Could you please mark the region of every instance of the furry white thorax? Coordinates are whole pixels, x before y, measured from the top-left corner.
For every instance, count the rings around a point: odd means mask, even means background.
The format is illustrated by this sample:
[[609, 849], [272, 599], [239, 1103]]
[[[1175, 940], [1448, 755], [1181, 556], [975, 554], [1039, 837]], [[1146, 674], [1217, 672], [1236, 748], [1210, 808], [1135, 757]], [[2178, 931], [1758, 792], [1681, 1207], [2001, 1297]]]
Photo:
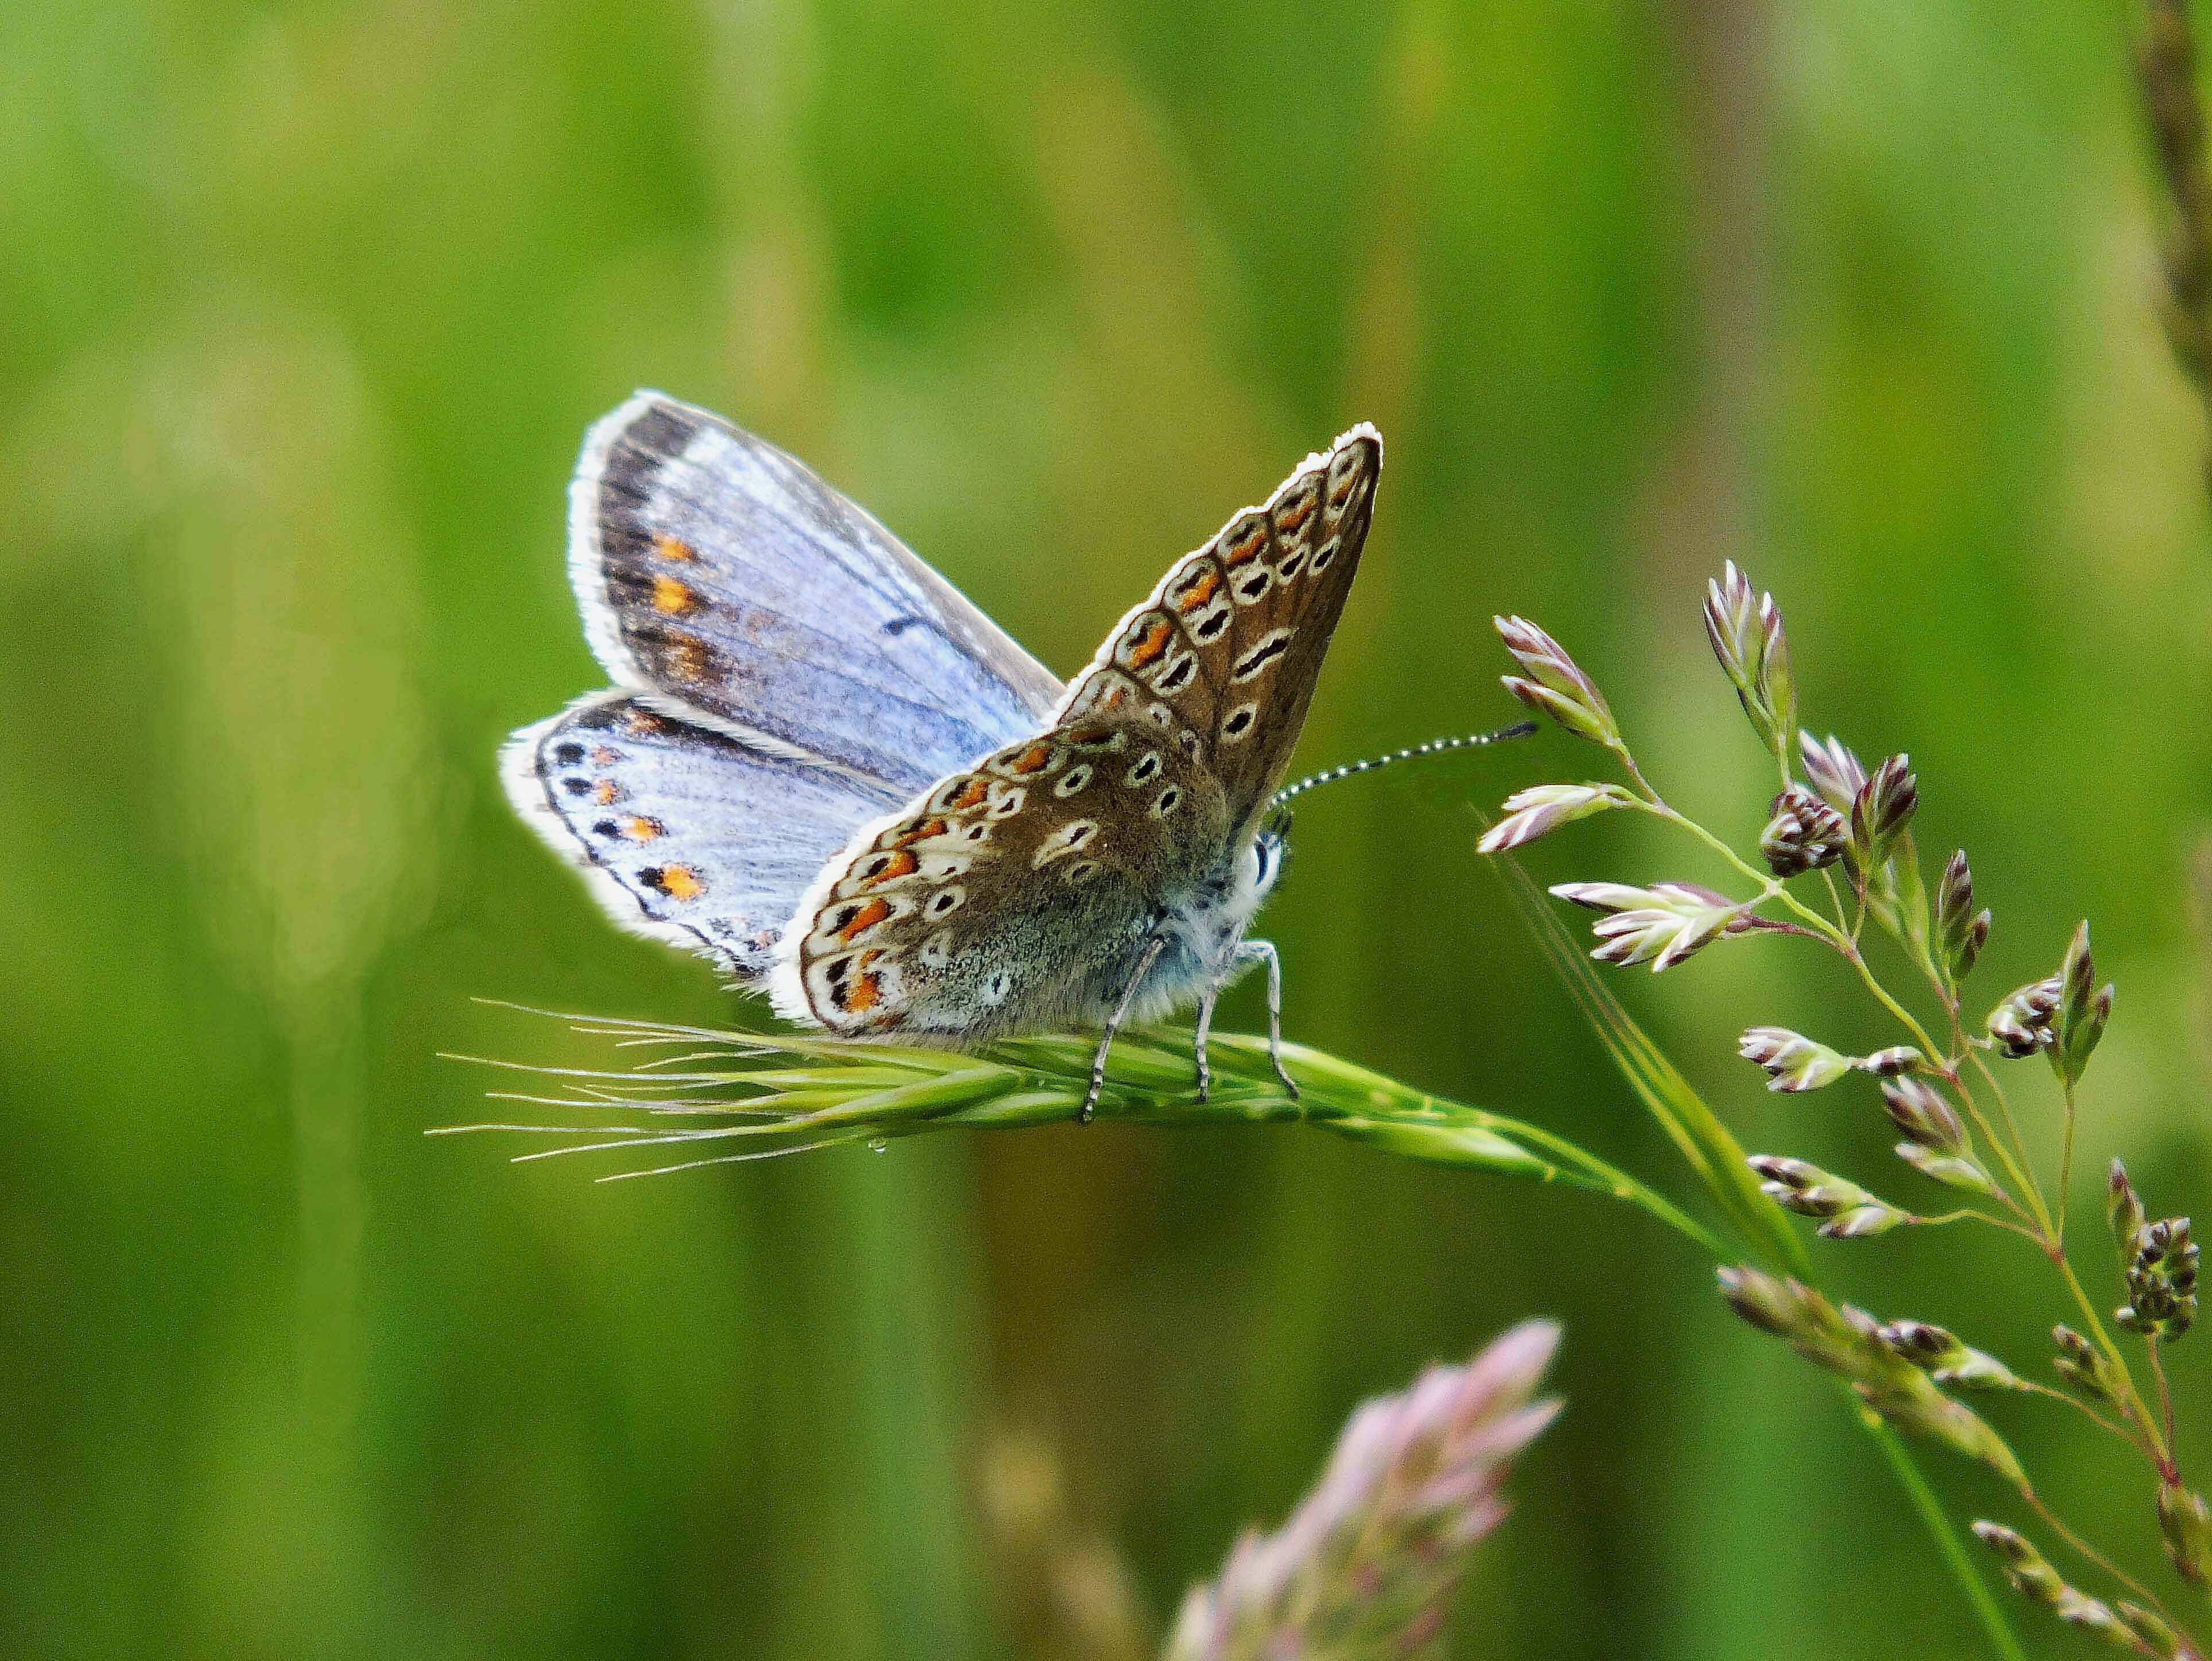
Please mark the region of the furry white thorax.
[[1237, 961], [1237, 949], [1281, 871], [1281, 840], [1273, 831], [1262, 832], [1235, 855], [1227, 883], [1201, 884], [1189, 908], [1168, 915], [1159, 929], [1170, 943], [1147, 976], [1131, 1006], [1131, 1020], [1139, 1024], [1164, 1019], [1186, 1005], [1219, 991], [1244, 966]]

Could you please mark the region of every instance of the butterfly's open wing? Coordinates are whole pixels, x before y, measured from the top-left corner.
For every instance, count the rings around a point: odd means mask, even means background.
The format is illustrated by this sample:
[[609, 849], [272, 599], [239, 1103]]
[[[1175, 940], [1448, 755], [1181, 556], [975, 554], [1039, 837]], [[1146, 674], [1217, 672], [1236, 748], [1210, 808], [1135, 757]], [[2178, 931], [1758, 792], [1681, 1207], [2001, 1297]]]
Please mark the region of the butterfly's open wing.
[[612, 678], [653, 707], [769, 751], [795, 755], [910, 791], [1040, 726], [1065, 690], [1053, 676], [872, 518], [796, 459], [704, 410], [644, 391], [591, 428], [570, 493], [570, 568], [592, 649]]
[[1148, 720], [1218, 779], [1236, 833], [1247, 834], [1261, 815], [1289, 761], [1364, 546], [1383, 453], [1379, 435], [1364, 422], [1306, 461], [1261, 506], [1240, 512], [1211, 542], [1175, 563], [1147, 600], [1129, 612], [1071, 686], [1054, 719], [1062, 724], [1093, 720]]
[[704, 953], [742, 979], [755, 980], [769, 968], [771, 951], [799, 895], [862, 822], [882, 813], [906, 792], [762, 751], [712, 730], [679, 721], [621, 691], [602, 691], [580, 700], [557, 715], [515, 734], [502, 754], [502, 779], [518, 813], [557, 851], [586, 871], [607, 912], [624, 927]]

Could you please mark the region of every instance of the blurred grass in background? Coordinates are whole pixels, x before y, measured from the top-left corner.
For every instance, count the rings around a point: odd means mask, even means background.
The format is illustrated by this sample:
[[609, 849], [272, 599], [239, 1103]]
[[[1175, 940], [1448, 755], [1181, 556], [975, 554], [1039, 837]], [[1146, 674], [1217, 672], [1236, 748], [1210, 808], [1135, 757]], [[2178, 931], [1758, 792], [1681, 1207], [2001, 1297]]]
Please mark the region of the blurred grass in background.
[[[1153, 1614], [1301, 1491], [1351, 1404], [1533, 1312], [1562, 1318], [1567, 1415], [1519, 1472], [1519, 1513], [1481, 1556], [1456, 1655], [1769, 1657], [1820, 1622], [1834, 1653], [1967, 1653], [1975, 1640], [1917, 1525], [1828, 1392], [1720, 1307], [1705, 1264], [1640, 1215], [1579, 1195], [1420, 1168], [1295, 1131], [1153, 1135], [1105, 1127], [935, 1139], [611, 1188], [420, 1131], [480, 1114], [481, 1074], [432, 1058], [442, 1048], [559, 1059], [561, 1035], [471, 997], [719, 1023], [733, 1015], [704, 966], [617, 935], [498, 796], [497, 740], [600, 681], [562, 575], [563, 488], [583, 427], [640, 384], [710, 404], [811, 459], [1063, 672], [1176, 555], [1358, 416], [1391, 446], [1378, 525], [1302, 750], [1314, 764], [1507, 718], [1489, 614], [1539, 617], [1597, 675], [1684, 806], [1755, 834], [1767, 777], [1701, 640], [1698, 585], [1732, 555], [1784, 601], [1811, 718], [1919, 764], [1924, 843], [1966, 840], [1998, 923], [1990, 985], [2045, 973], [2082, 911], [2121, 989], [2078, 1169], [2118, 1148], [2169, 1209], [2205, 1203], [2207, 675], [2212, 604], [2198, 415], [2156, 332], [2154, 213], [2117, 7], [1966, 0], [1363, 8], [814, 4], [38, 3], [0, 10], [0, 757], [21, 789], [0, 886], [0, 1650], [15, 1655], [1052, 1655], [1025, 1543], [995, 1538], [988, 1516], [1064, 1514], [1073, 1549], [1109, 1542]], [[1557, 1128], [1650, 1175], [1670, 1162], [1474, 858], [1468, 803], [1590, 761], [1559, 739], [1346, 786], [1303, 803], [1291, 875], [1269, 912], [1299, 1040]], [[1837, 972], [1770, 941], [1627, 990], [1753, 1145], [1878, 1169], [1878, 1112], [1766, 1098], [1729, 1043], [1747, 1021], [1861, 1021]], [[2149, 1560], [2152, 1522], [2053, 1413], [1998, 1415], [2061, 1509]], [[1825, 1246], [1846, 1268], [1975, 1261], [1980, 1286], [2034, 1276], [2006, 1240]], [[1651, 869], [1644, 827], [1601, 822], [1538, 852], [1553, 878]], [[2029, 1359], [2053, 1315], [2037, 1300], [1975, 1342]], [[1930, 1463], [1958, 1507], [2009, 1514], [1977, 1474]], [[1930, 1270], [1906, 1313], [1942, 1321], [1967, 1300]], [[2205, 1370], [2192, 1346], [2175, 1357], [2202, 1452]]]

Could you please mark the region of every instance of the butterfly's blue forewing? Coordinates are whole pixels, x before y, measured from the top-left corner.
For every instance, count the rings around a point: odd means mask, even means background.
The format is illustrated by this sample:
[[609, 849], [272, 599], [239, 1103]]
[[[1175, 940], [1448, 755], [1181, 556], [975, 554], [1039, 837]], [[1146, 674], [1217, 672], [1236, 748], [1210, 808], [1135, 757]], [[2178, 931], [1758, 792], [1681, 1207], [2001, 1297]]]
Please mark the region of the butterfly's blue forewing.
[[570, 569], [593, 651], [615, 681], [679, 715], [766, 747], [915, 790], [1037, 726], [1063, 692], [1060, 682], [866, 513], [791, 456], [704, 410], [643, 391], [591, 429], [571, 490]]

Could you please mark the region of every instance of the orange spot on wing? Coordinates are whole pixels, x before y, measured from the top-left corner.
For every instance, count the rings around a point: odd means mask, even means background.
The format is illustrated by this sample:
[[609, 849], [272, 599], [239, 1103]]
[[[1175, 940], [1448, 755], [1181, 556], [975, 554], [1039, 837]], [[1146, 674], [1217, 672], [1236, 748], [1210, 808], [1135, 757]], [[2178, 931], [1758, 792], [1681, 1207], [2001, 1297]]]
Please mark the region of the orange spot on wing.
[[880, 1002], [881, 991], [880, 976], [873, 973], [865, 973], [854, 976], [843, 990], [841, 1006], [849, 1014], [864, 1014]]
[[688, 866], [672, 864], [665, 866], [647, 868], [638, 872], [641, 880], [664, 894], [679, 900], [690, 900], [697, 898], [705, 892], [706, 886], [696, 872]]
[[696, 562], [700, 558], [696, 549], [681, 539], [667, 533], [658, 533], [653, 539], [653, 551], [660, 559], [684, 563]]
[[1229, 543], [1224, 551], [1224, 562], [1231, 567], [1244, 563], [1257, 556], [1266, 542], [1267, 532], [1265, 522], [1255, 522]]
[[592, 749], [589, 758], [594, 764], [601, 767], [611, 766], [621, 760], [620, 753], [610, 745], [598, 745]]
[[625, 709], [621, 718], [624, 730], [635, 735], [647, 735], [659, 732], [665, 729], [665, 724], [662, 718], [647, 711], [633, 706]]
[[680, 681], [692, 684], [702, 684], [709, 679], [711, 659], [709, 650], [703, 641], [687, 634], [671, 634], [667, 638], [664, 661], [669, 673]]
[[1207, 603], [1218, 591], [1221, 581], [1220, 572], [1208, 567], [1176, 597], [1176, 606], [1180, 612], [1188, 613]]
[[1296, 500], [1284, 504], [1278, 512], [1276, 524], [1285, 533], [1296, 533], [1311, 516], [1316, 505], [1314, 494], [1307, 494]]
[[681, 616], [700, 609], [702, 603], [697, 593], [678, 579], [663, 573], [654, 575], [653, 585], [653, 603], [656, 609], [666, 615]]
[[1130, 668], [1140, 668], [1161, 658], [1173, 633], [1173, 625], [1167, 618], [1154, 619], [1128, 652], [1127, 664]]
[[611, 779], [601, 779], [594, 786], [592, 793], [594, 803], [602, 806], [610, 805], [622, 799], [623, 793], [621, 787]]
[[874, 886], [913, 874], [918, 868], [918, 860], [911, 852], [901, 849], [886, 856], [877, 869], [864, 880], [866, 886]]
[[974, 808], [984, 802], [988, 794], [988, 784], [979, 777], [970, 779], [967, 784], [948, 805], [951, 811], [961, 811]]
[[659, 820], [647, 816], [633, 815], [626, 816], [619, 821], [622, 834], [631, 841], [643, 842], [656, 840], [665, 834], [665, 827]]
[[1030, 774], [1041, 770], [1046, 766], [1051, 756], [1051, 749], [1048, 745], [1041, 743], [1033, 744], [1011, 762], [1011, 770], [1018, 774]]
[[857, 911], [839, 931], [840, 937], [848, 944], [857, 937], [889, 918], [891, 914], [891, 906], [879, 896], [869, 900]]
[[945, 821], [940, 818], [930, 818], [918, 823], [896, 835], [893, 840], [892, 846], [903, 849], [918, 841], [945, 834], [949, 828]]

